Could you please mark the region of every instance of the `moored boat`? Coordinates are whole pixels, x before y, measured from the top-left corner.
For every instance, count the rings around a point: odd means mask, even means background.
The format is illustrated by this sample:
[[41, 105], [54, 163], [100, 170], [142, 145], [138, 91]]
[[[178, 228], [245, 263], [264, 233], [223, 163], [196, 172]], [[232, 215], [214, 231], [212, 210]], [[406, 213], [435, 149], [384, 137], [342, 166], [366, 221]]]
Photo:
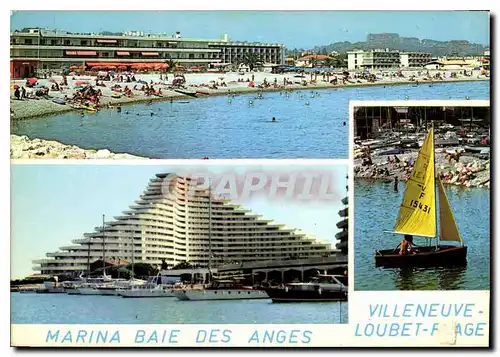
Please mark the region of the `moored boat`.
[[332, 275], [318, 275], [309, 282], [303, 283], [289, 283], [279, 287], [271, 287], [264, 289], [274, 303], [289, 302], [317, 302], [340, 301], [347, 301], [348, 294], [347, 283], [347, 277]]
[[192, 91], [176, 89], [174, 91], [178, 93], [193, 97], [197, 97], [197, 93]]
[[246, 286], [239, 282], [240, 279], [236, 278], [214, 278], [211, 284], [207, 287], [179, 290], [174, 292], [175, 296], [180, 300], [186, 301], [189, 300], [193, 301], [206, 300], [226, 300], [261, 299], [269, 299], [269, 297], [265, 291], [260, 289], [255, 289], [252, 287]]
[[[458, 230], [447, 196], [440, 178], [435, 176], [435, 163], [434, 132], [433, 128], [429, 131], [416, 160], [406, 187], [393, 233], [404, 235], [404, 240], [394, 249], [376, 250], [375, 255], [375, 266], [394, 267], [419, 267], [461, 265], [466, 264], [467, 249]], [[435, 245], [431, 245], [429, 241], [427, 246], [413, 246], [413, 236], [423, 237], [429, 240], [435, 238]], [[436, 216], [439, 212], [440, 222], [440, 232], [436, 234], [437, 221]], [[440, 241], [457, 242], [461, 245], [441, 245]], [[436, 197], [436, 183], [438, 193]], [[439, 211], [437, 206], [439, 201]]]

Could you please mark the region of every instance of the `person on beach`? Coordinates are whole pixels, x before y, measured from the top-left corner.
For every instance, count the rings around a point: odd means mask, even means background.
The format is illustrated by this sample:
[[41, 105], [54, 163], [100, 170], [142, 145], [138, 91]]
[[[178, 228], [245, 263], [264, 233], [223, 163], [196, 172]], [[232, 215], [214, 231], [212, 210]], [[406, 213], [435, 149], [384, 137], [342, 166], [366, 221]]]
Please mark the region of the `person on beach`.
[[14, 95], [17, 100], [21, 99], [20, 98], [20, 94], [19, 87], [17, 87], [14, 92]]
[[23, 87], [25, 86], [21, 87], [21, 100], [25, 99], [26, 97], [26, 89]]
[[398, 189], [398, 178], [399, 177], [395, 176], [394, 185], [394, 192], [397, 192], [395, 193], [399, 192]]

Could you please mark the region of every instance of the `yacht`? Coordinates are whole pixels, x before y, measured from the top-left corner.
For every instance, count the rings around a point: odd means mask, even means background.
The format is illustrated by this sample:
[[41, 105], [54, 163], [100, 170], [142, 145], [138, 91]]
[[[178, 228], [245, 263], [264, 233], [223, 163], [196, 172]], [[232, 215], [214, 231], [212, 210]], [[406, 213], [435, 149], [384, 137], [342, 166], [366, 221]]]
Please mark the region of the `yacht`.
[[266, 292], [270, 297], [274, 303], [283, 302], [316, 302], [339, 301], [347, 301], [348, 290], [347, 285], [347, 276], [333, 275], [318, 275], [309, 282], [303, 283], [289, 283], [279, 287], [270, 287], [265, 289]]
[[231, 300], [254, 299], [269, 299], [268, 295], [264, 290], [256, 289], [250, 286], [245, 286], [238, 281], [240, 279], [215, 278], [213, 282], [209, 285], [200, 289], [182, 289], [174, 292], [175, 296], [180, 300], [186, 301], [188, 300], [192, 301], [207, 300]]

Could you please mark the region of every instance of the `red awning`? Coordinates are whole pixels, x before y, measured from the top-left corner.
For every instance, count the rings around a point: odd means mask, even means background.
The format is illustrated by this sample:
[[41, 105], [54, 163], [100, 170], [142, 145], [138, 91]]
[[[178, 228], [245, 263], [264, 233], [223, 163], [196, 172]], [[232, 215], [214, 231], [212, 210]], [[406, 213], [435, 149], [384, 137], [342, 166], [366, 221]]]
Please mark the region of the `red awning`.
[[142, 52], [141, 54], [144, 56], [159, 56], [159, 53], [157, 52]]
[[94, 51], [79, 51], [78, 50], [77, 55], [86, 56], [95, 56], [98, 54]]
[[117, 54], [119, 56], [129, 56], [130, 54], [130, 52], [122, 52], [118, 51]]
[[66, 55], [77, 55], [77, 51], [66, 51]]
[[117, 40], [115, 39], [100, 39], [96, 41], [99, 43], [117, 43]]

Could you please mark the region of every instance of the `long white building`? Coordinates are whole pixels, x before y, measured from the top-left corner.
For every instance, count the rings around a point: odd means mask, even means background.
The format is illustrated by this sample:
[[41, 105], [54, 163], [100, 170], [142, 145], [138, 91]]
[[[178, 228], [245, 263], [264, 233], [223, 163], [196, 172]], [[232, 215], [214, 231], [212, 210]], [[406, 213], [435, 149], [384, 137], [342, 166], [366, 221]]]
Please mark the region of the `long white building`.
[[212, 253], [211, 267], [215, 267], [228, 262], [250, 262], [272, 260], [326, 257], [339, 252], [328, 243], [323, 243], [299, 231], [263, 218], [227, 200], [215, 198], [210, 199], [207, 191], [197, 190], [194, 195], [187, 195], [190, 178], [176, 177], [172, 182], [169, 192], [162, 191], [163, 179], [169, 174], [157, 174], [149, 183], [138, 200], [119, 216], [95, 228], [95, 232], [83, 234], [83, 238], [73, 240], [71, 245], [60, 247], [59, 251], [46, 253], [47, 258], [33, 261], [37, 265], [33, 268], [44, 274], [78, 274], [86, 271], [88, 263], [102, 258], [104, 253], [106, 259], [118, 258], [131, 261], [132, 255], [136, 263], [142, 262], [160, 266], [164, 259], [170, 267], [185, 261], [199, 267], [208, 267], [210, 246]]
[[145, 33], [138, 31], [131, 31], [117, 34], [91, 33], [72, 33], [65, 31], [34, 28], [18, 31], [13, 31], [10, 37], [11, 78], [24, 78], [34, 75], [37, 70], [60, 70], [65, 66], [81, 66], [88, 69], [99, 66], [114, 66], [129, 69], [138, 64], [162, 64], [168, 61], [172, 61], [189, 69], [193, 67], [206, 67], [212, 65], [238, 65], [245, 57], [251, 53], [259, 57], [263, 63], [285, 64], [285, 48], [284, 44], [253, 42], [231, 41], [227, 33], [218, 39], [184, 38], [178, 31], [174, 35]]

